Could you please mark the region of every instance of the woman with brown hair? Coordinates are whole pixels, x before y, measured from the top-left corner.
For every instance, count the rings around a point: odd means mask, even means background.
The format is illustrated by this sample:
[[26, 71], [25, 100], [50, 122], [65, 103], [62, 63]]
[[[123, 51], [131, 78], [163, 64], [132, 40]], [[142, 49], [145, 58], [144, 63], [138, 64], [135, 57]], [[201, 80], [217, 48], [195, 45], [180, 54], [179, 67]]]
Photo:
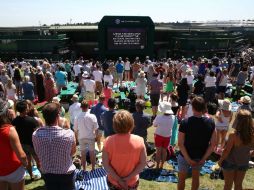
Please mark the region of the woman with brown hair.
[[108, 183], [109, 189], [118, 190], [123, 189], [125, 190], [130, 189], [134, 190], [138, 188], [139, 182], [139, 174], [144, 168], [146, 164], [146, 151], [143, 138], [136, 135], [130, 134], [134, 127], [134, 121], [132, 115], [127, 111], [120, 111], [115, 114], [113, 121], [113, 127], [116, 134], [108, 137], [105, 141], [104, 144], [102, 159], [103, 159], [103, 165], [108, 174]]
[[248, 164], [251, 156], [250, 154], [251, 150], [254, 150], [254, 133], [253, 120], [251, 114], [248, 110], [239, 110], [235, 120], [233, 126], [235, 126], [235, 131], [229, 135], [229, 138], [225, 148], [219, 161], [218, 164], [222, 167], [225, 181], [224, 190], [231, 190], [234, 183], [234, 190], [242, 190], [242, 184], [247, 170], [248, 170], [249, 166]]
[[0, 145], [1, 143], [0, 150], [1, 154], [0, 155], [0, 190], [7, 190], [9, 185], [10, 190], [23, 190], [25, 189], [24, 185], [25, 171], [24, 167], [28, 166], [27, 165], [27, 160], [25, 152], [24, 152], [20, 143], [19, 137], [15, 128], [11, 124], [9, 119], [9, 105], [7, 101], [0, 100]]

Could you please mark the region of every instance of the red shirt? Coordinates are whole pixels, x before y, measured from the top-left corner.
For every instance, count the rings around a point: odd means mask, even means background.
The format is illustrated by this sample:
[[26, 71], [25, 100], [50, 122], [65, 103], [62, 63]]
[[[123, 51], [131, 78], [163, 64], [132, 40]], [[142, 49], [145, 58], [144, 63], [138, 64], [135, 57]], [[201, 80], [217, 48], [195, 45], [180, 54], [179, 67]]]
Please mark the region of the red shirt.
[[12, 173], [16, 170], [22, 165], [20, 161], [17, 157], [11, 146], [9, 134], [10, 133], [10, 129], [12, 126], [8, 124], [4, 124], [4, 125], [0, 127], [0, 176], [4, 176], [8, 175]]

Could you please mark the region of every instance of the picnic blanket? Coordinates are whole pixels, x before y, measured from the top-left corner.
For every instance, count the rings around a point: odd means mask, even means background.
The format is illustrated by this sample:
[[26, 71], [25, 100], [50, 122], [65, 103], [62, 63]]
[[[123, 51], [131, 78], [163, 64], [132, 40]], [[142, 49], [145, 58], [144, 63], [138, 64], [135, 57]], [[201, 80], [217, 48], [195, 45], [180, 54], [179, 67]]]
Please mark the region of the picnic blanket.
[[[107, 174], [104, 168], [99, 168], [92, 171], [75, 170], [75, 189], [78, 190], [108, 190], [107, 180], [106, 178]], [[32, 170], [34, 175], [40, 177], [41, 175], [39, 171], [36, 166], [33, 166]], [[26, 175], [29, 176], [28, 172], [26, 172]]]
[[140, 173], [140, 178], [143, 179], [151, 181], [164, 182], [178, 183], [178, 179], [175, 172], [172, 170], [168, 170], [162, 169], [164, 170], [159, 170], [147, 168], [148, 169], [144, 169], [143, 172]]

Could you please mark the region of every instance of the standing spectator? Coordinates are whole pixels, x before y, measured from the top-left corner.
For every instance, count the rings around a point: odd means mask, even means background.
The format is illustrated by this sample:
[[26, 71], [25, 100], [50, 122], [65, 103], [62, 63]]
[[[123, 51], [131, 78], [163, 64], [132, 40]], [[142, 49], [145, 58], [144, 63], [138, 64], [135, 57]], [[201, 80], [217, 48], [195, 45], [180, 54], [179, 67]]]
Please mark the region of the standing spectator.
[[22, 87], [25, 101], [27, 99], [31, 101], [33, 101], [35, 97], [34, 94], [34, 86], [32, 82], [30, 82], [30, 77], [26, 75], [24, 78], [24, 82], [22, 83]]
[[106, 60], [102, 63], [103, 74], [104, 76], [105, 72], [109, 69], [109, 64], [107, 60]]
[[41, 164], [41, 173], [43, 174], [46, 188], [48, 190], [75, 190], [74, 175], [75, 167], [72, 162], [72, 157], [76, 151], [76, 143], [75, 136], [72, 130], [68, 129], [64, 129], [58, 126], [59, 114], [59, 105], [55, 103], [49, 103], [43, 108], [42, 113], [45, 120], [46, 126], [37, 129], [33, 134], [33, 143], [36, 154], [37, 154]]
[[188, 64], [187, 63], [189, 62], [185, 61], [184, 61], [182, 66], [180, 68], [181, 77], [184, 78], [186, 78], [188, 68], [189, 69], [190, 68]]
[[240, 71], [241, 67], [241, 65], [239, 61], [234, 60], [233, 65], [231, 65], [230, 72], [229, 72], [231, 79], [232, 82], [234, 83], [236, 79], [236, 78], [238, 75]]
[[109, 110], [104, 112], [101, 116], [101, 124], [104, 130], [104, 136], [105, 138], [114, 134], [115, 134], [114, 130], [113, 129], [113, 118], [116, 113], [115, 109], [116, 103], [115, 99], [114, 98], [110, 98], [108, 101], [108, 106]]
[[224, 99], [226, 90], [227, 88], [228, 80], [229, 78], [227, 74], [227, 69], [223, 69], [223, 70], [219, 75], [217, 78], [218, 84], [218, 92], [220, 96], [220, 99]]
[[240, 110], [237, 114], [236, 118], [234, 122], [235, 127], [235, 131], [229, 135], [228, 141], [220, 159], [218, 163], [223, 169], [224, 181], [225, 181], [224, 190], [231, 190], [234, 183], [234, 189], [239, 190], [243, 189], [242, 185], [246, 172], [249, 167], [249, 162], [251, 158], [250, 152], [254, 150], [254, 134], [253, 121], [251, 113], [247, 110]]
[[77, 60], [74, 65], [73, 68], [74, 73], [75, 81], [76, 82], [78, 83], [81, 78], [81, 70], [82, 66], [80, 65], [78, 60]]
[[23, 150], [19, 140], [19, 137], [14, 127], [12, 126], [8, 117], [9, 113], [9, 105], [7, 101], [0, 100], [0, 145], [1, 143], [0, 150], [1, 154], [0, 155], [0, 190], [7, 190], [9, 185], [10, 190], [25, 190], [25, 168], [23, 168], [27, 166], [27, 160], [26, 155]]
[[101, 152], [102, 149], [101, 144], [101, 138], [103, 134], [103, 127], [101, 123], [101, 116], [106, 110], [107, 112], [107, 108], [104, 105], [105, 97], [103, 94], [99, 96], [99, 101], [96, 105], [92, 107], [90, 113], [95, 115], [97, 119], [98, 125], [99, 126], [97, 136], [96, 138], [99, 151]]
[[6, 99], [6, 90], [2, 82], [0, 80], [0, 98], [2, 99]]
[[29, 111], [28, 106], [26, 100], [24, 100], [16, 103], [16, 111], [20, 113], [20, 115], [15, 118], [12, 122], [12, 124], [16, 129], [19, 136], [22, 147], [26, 154], [28, 161], [27, 169], [30, 176], [33, 181], [34, 177], [34, 176], [32, 172], [32, 157], [36, 162], [37, 166], [40, 170], [40, 163], [38, 158], [36, 154], [35, 153], [32, 141], [32, 135], [35, 130], [35, 129], [39, 127], [39, 124], [36, 119], [27, 115], [28, 111]]
[[204, 112], [206, 109], [206, 103], [202, 97], [195, 97], [192, 102], [193, 112], [193, 116], [183, 120], [179, 127], [178, 141], [178, 145], [180, 150], [180, 154], [178, 156], [178, 163], [179, 171], [178, 175], [179, 179], [178, 186], [178, 190], [185, 190], [185, 180], [187, 176], [189, 169], [192, 168], [192, 185], [191, 189], [196, 190], [199, 188], [199, 180], [200, 170], [206, 160], [210, 155], [213, 151], [216, 144], [216, 134], [215, 125], [212, 119], [203, 116]]
[[205, 101], [208, 102], [213, 102], [215, 100], [216, 86], [216, 80], [215, 73], [212, 71], [210, 71], [209, 76], [206, 76], [205, 81]]
[[150, 82], [149, 86], [150, 90], [149, 89], [150, 93], [150, 96], [152, 108], [153, 116], [152, 115], [152, 120], [156, 117], [158, 109], [159, 102], [160, 96], [161, 93], [163, 88], [163, 85], [162, 80], [161, 82], [158, 78], [157, 79], [158, 75], [156, 72], [153, 76], [154, 76], [154, 79]]
[[16, 102], [18, 98], [16, 94], [16, 88], [12, 81], [12, 79], [8, 79], [6, 86], [6, 96], [10, 101], [11, 99], [14, 103]]
[[124, 63], [124, 69], [125, 75], [124, 80], [126, 81], [130, 81], [130, 62], [128, 57], [126, 57], [126, 59]]
[[69, 61], [70, 60], [66, 60], [64, 66], [65, 66], [65, 70], [67, 73], [67, 78], [69, 83], [71, 81], [71, 77], [72, 73], [71, 75], [72, 67]]
[[137, 57], [132, 65], [131, 64], [132, 70], [132, 74], [134, 81], [137, 79], [139, 70], [141, 69], [141, 65], [138, 57]]
[[81, 104], [82, 112], [75, 118], [74, 125], [74, 129], [76, 137], [78, 140], [80, 146], [81, 156], [81, 160], [84, 172], [85, 170], [86, 172], [86, 147], [88, 146], [90, 158], [92, 166], [92, 170], [96, 169], [95, 168], [95, 139], [97, 135], [99, 126], [98, 125], [97, 119], [95, 115], [88, 112], [89, 104], [84, 99]]
[[108, 183], [109, 189], [138, 189], [139, 181], [139, 173], [142, 172], [146, 164], [146, 151], [143, 139], [138, 136], [130, 134], [134, 126], [134, 121], [130, 113], [126, 111], [119, 111], [114, 117], [113, 122], [113, 126], [116, 134], [109, 137], [105, 140], [102, 157], [104, 167], [108, 174]]
[[103, 78], [104, 82], [104, 87], [105, 85], [105, 83], [108, 82], [109, 87], [113, 87], [113, 80], [114, 80], [112, 75], [111, 75], [109, 70], [106, 70]]
[[82, 80], [84, 88], [85, 88], [85, 99], [88, 101], [94, 101], [95, 97], [95, 81], [91, 79], [91, 77], [89, 74], [88, 77], [85, 73], [85, 72], [83, 73], [85, 74], [81, 75], [87, 78], [84, 80]]
[[124, 67], [123, 62], [121, 56], [118, 61], [118, 63], [117, 61], [115, 68], [116, 66], [117, 77], [116, 75], [117, 79], [117, 87], [120, 81], [120, 87], [122, 84], [123, 77]]
[[194, 84], [193, 93], [198, 96], [202, 96], [204, 95], [204, 91], [205, 87], [204, 79], [203, 75], [199, 74], [197, 77], [197, 80]]
[[42, 69], [39, 65], [37, 68], [36, 81], [36, 89], [38, 97], [38, 101], [41, 102], [45, 100], [45, 94], [44, 79], [44, 75], [42, 71]]
[[82, 112], [81, 105], [79, 102], [79, 98], [78, 95], [74, 94], [72, 98], [71, 99], [73, 103], [69, 108], [70, 120], [71, 125], [71, 129], [73, 129], [75, 118]]
[[112, 97], [113, 93], [112, 88], [108, 87], [108, 84], [110, 83], [106, 82], [105, 81], [105, 85], [103, 89], [103, 93], [105, 97], [105, 99], [103, 103], [105, 107], [108, 107], [108, 100]]
[[170, 71], [169, 70], [165, 78], [166, 87], [165, 91], [167, 95], [167, 101], [169, 101], [169, 97], [170, 95], [174, 90], [174, 82], [175, 82], [173, 73]]
[[240, 97], [240, 93], [242, 89], [242, 88], [245, 84], [246, 81], [248, 77], [247, 68], [243, 68], [242, 71], [239, 72], [237, 76], [236, 83], [236, 99], [238, 100]]
[[226, 137], [227, 133], [229, 129], [229, 125], [232, 119], [233, 113], [232, 115], [231, 108], [231, 104], [229, 100], [223, 100], [222, 103], [220, 110], [218, 111], [217, 112], [215, 117], [216, 119], [215, 125], [217, 130], [217, 146], [223, 148], [224, 148]]
[[64, 68], [63, 67], [59, 67], [59, 68], [58, 72], [57, 70], [55, 74], [56, 84], [58, 91], [59, 92], [61, 92], [62, 87], [66, 87], [68, 81], [67, 78], [67, 73], [66, 73]]
[[45, 75], [45, 83], [44, 81], [45, 89], [45, 100], [49, 102], [50, 100], [51, 102], [52, 98], [56, 96], [57, 92], [57, 91], [54, 79], [53, 78], [51, 73], [47, 71]]
[[193, 82], [194, 80], [194, 76], [191, 69], [188, 69], [186, 72], [187, 76], [186, 74], [187, 82], [187, 83], [189, 87], [189, 94], [192, 93]]
[[21, 66], [21, 64], [18, 68], [18, 66], [14, 68], [14, 75], [13, 80], [16, 87], [16, 92], [19, 100], [20, 99], [22, 98], [22, 85], [21, 87], [22, 82], [21, 69], [20, 70]]
[[8, 80], [10, 77], [8, 75], [6, 70], [1, 70], [0, 81], [4, 84], [6, 84]]
[[153, 64], [149, 64], [148, 67], [147, 76], [148, 84], [152, 81], [153, 77], [153, 76], [155, 72]]
[[92, 72], [95, 82], [95, 90], [96, 94], [99, 93], [97, 94], [101, 94], [103, 85], [102, 84], [103, 74], [101, 70], [100, 71], [100, 67], [98, 64], [95, 68], [95, 72], [94, 70], [93, 73]]
[[156, 168], [159, 169], [163, 169], [164, 162], [166, 161], [167, 153], [167, 149], [169, 145], [171, 136], [172, 136], [172, 131], [173, 127], [176, 123], [177, 126], [177, 121], [176, 116], [173, 115], [173, 112], [171, 108], [171, 104], [168, 102], [161, 102], [159, 106], [159, 110], [164, 115], [157, 115], [153, 122], [153, 126], [156, 127], [154, 138], [155, 138], [156, 154]]
[[145, 108], [145, 101], [140, 99], [138, 100], [137, 100], [135, 105], [136, 107], [136, 112], [133, 113], [134, 124], [135, 126], [132, 132], [132, 133], [141, 137], [144, 139], [144, 144], [145, 142], [146, 147], [148, 147], [147, 140], [147, 130], [151, 125], [151, 117], [143, 112], [143, 111]]
[[187, 78], [182, 78], [182, 80], [181, 80], [179, 85], [177, 87], [177, 93], [179, 98], [178, 101], [179, 109], [179, 113], [183, 119], [184, 114], [185, 116], [185, 111], [188, 98], [188, 95], [189, 87], [187, 83]]
[[136, 90], [137, 98], [144, 99], [146, 93], [147, 79], [146, 80], [144, 71], [140, 71], [140, 72], [135, 82], [136, 84]]
[[172, 93], [170, 96], [170, 98], [171, 108], [175, 116], [176, 114], [177, 116], [177, 114], [179, 107], [178, 102], [178, 98], [179, 98], [176, 93]]

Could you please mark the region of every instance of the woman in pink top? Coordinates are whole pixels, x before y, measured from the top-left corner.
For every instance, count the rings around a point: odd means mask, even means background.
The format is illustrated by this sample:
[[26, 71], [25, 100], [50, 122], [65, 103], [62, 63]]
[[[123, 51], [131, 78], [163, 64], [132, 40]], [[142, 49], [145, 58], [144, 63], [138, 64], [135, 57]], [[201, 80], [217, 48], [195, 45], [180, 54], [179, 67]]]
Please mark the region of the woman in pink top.
[[141, 137], [131, 134], [130, 134], [134, 127], [134, 121], [132, 115], [127, 111], [120, 111], [115, 114], [113, 121], [113, 127], [116, 134], [109, 137], [105, 140], [104, 145], [102, 158], [104, 167], [108, 174], [108, 185], [110, 189], [118, 190], [122, 189], [126, 190], [131, 189], [137, 189], [139, 182], [139, 174], [144, 168], [146, 164], [146, 151], [143, 139]]
[[111, 99], [112, 95], [112, 89], [108, 87], [109, 83], [107, 82], [105, 82], [105, 87], [103, 89], [103, 93], [105, 97], [104, 103], [103, 103], [105, 107], [109, 108], [108, 107], [108, 101], [110, 97]]

